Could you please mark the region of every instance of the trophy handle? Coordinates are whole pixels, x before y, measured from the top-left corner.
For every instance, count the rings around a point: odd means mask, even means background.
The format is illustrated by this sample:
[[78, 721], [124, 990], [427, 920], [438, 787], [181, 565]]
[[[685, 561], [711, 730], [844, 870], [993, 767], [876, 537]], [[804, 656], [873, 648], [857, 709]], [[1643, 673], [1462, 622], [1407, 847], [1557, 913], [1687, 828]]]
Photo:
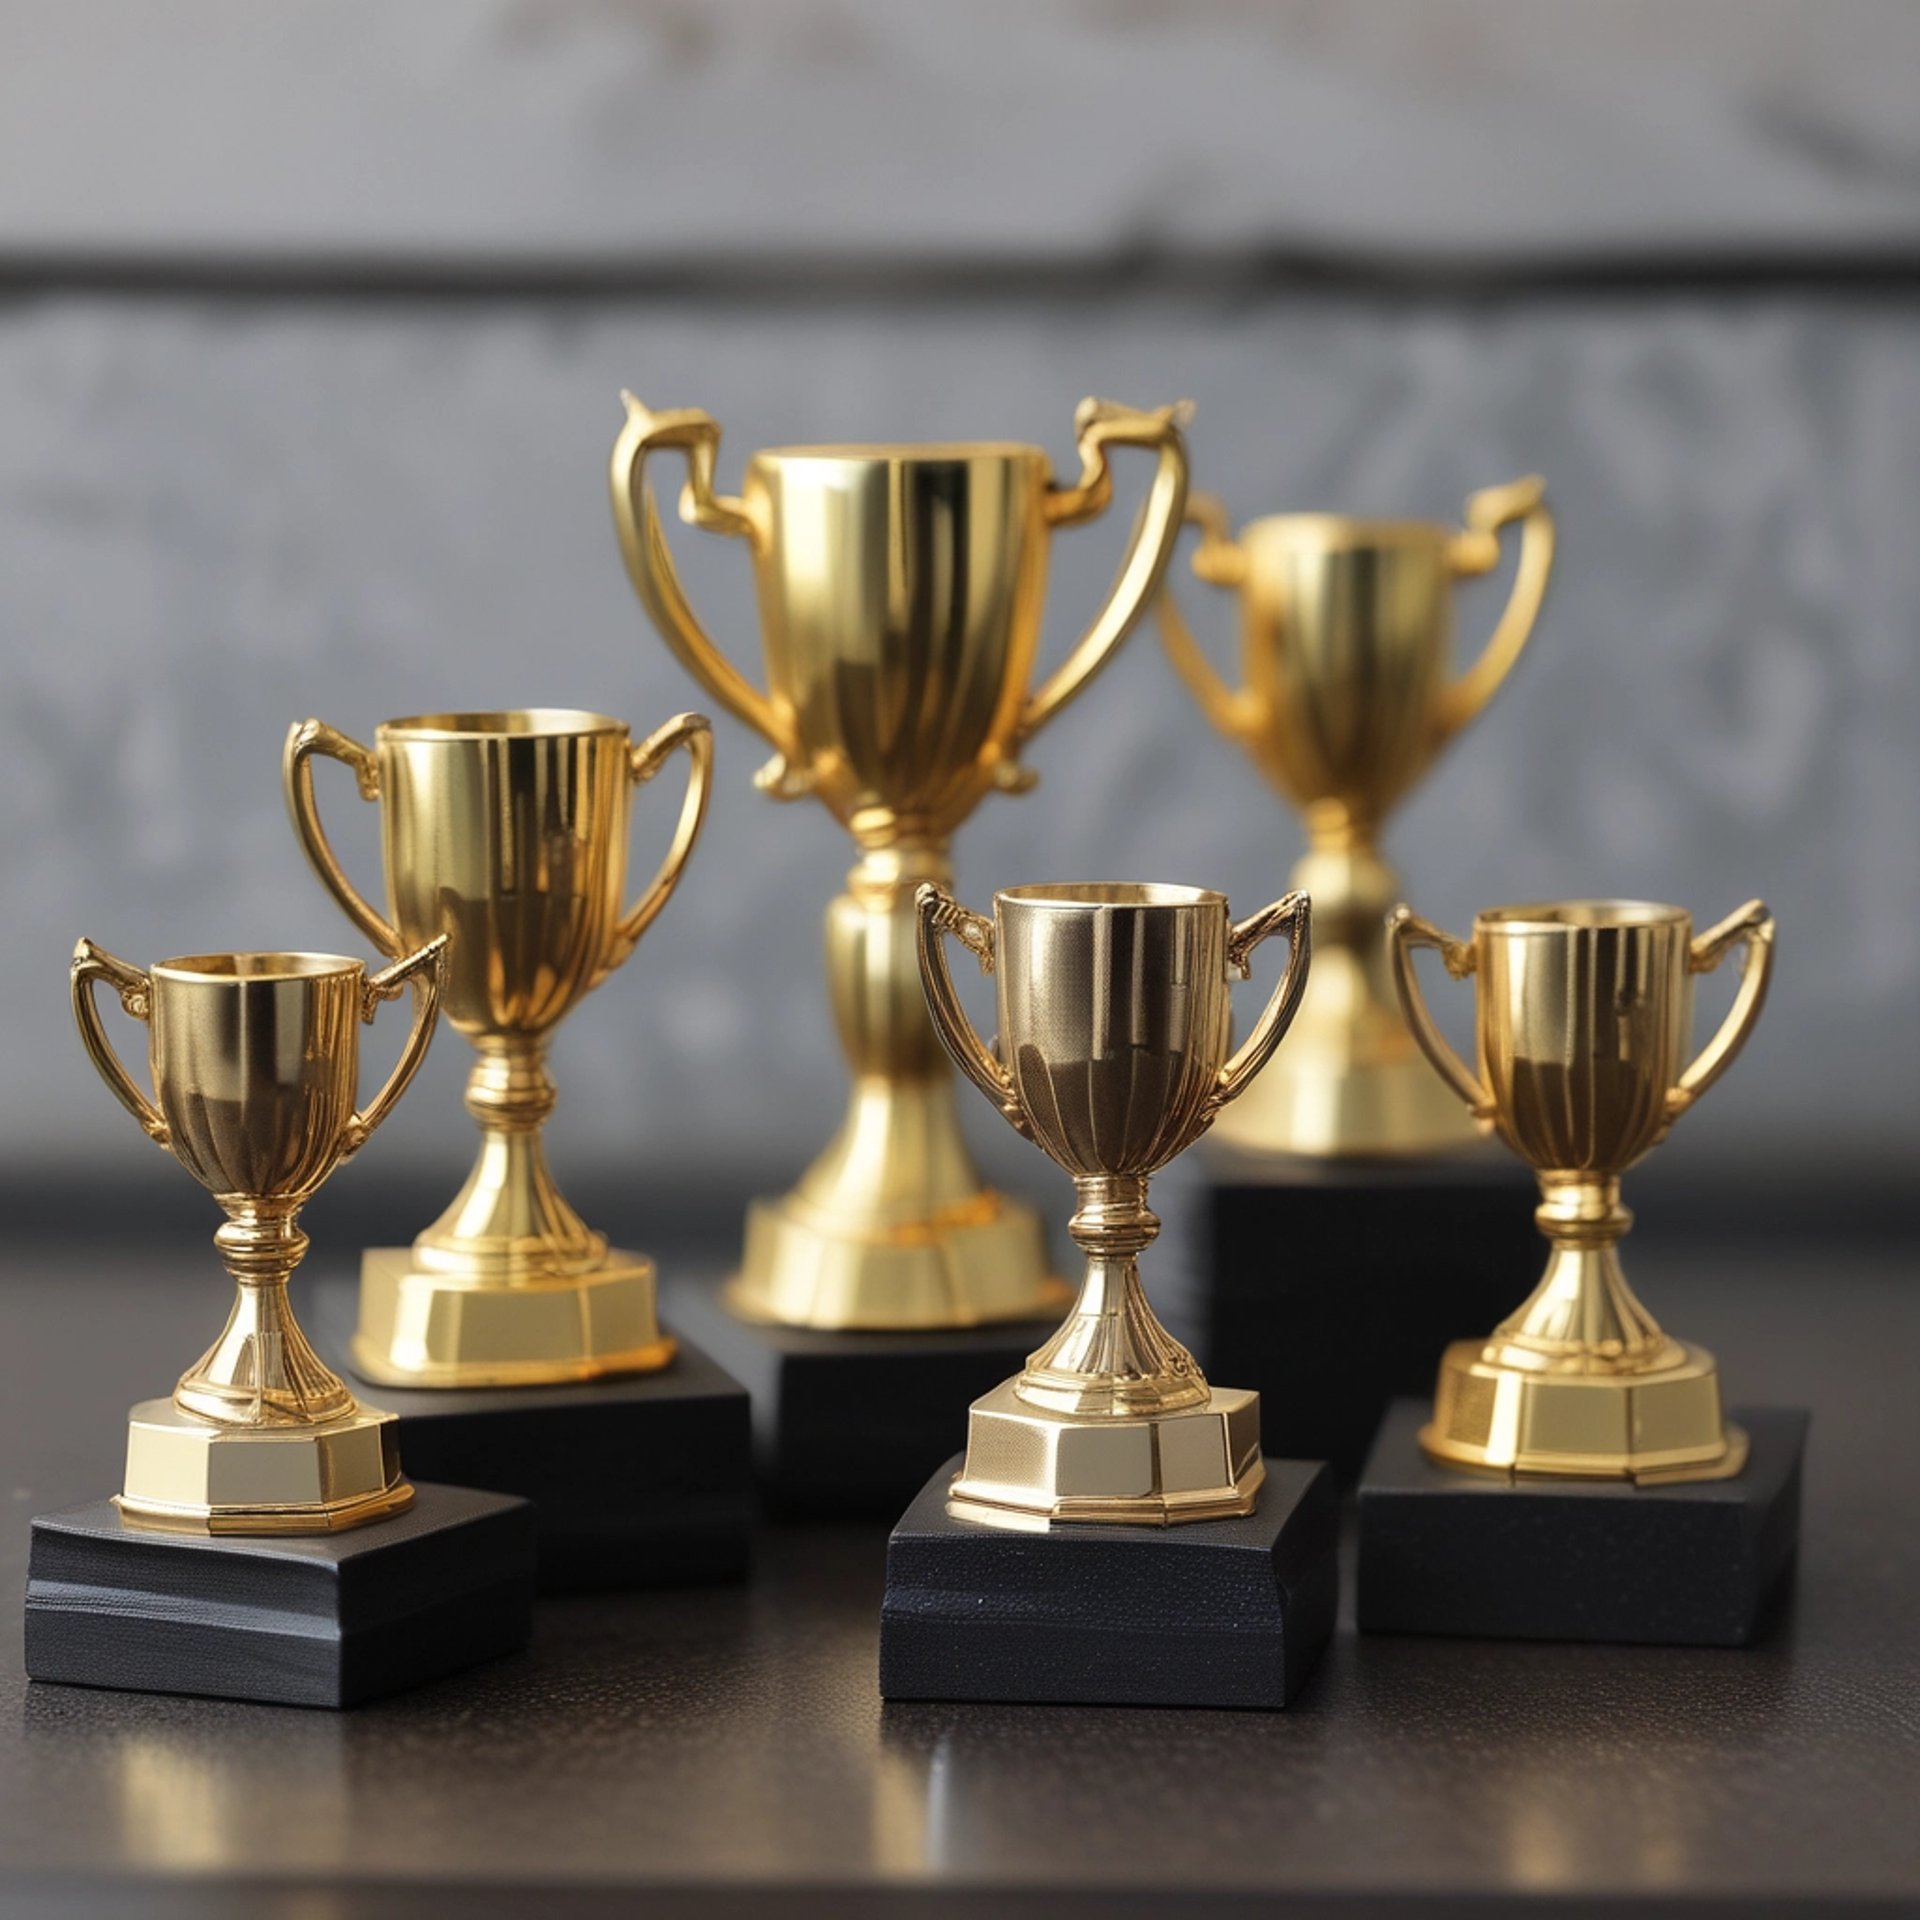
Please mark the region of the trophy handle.
[[1479, 657], [1440, 694], [1434, 727], [1439, 741], [1450, 737], [1485, 708], [1517, 661], [1537, 620], [1554, 558], [1557, 525], [1544, 497], [1544, 480], [1533, 476], [1474, 493], [1466, 503], [1466, 529], [1451, 542], [1450, 556], [1454, 572], [1460, 576], [1489, 572], [1499, 561], [1499, 529], [1517, 520], [1521, 525], [1520, 549], [1512, 592], [1493, 633]]
[[76, 943], [70, 967], [70, 987], [73, 1010], [83, 1044], [102, 1079], [151, 1140], [163, 1147], [170, 1147], [170, 1129], [155, 1103], [138, 1086], [108, 1039], [93, 991], [96, 981], [105, 980], [117, 990], [125, 1013], [145, 1023], [151, 1015], [151, 982], [147, 974], [84, 937]]
[[1765, 1002], [1772, 972], [1776, 923], [1763, 901], [1756, 898], [1690, 943], [1689, 973], [1711, 972], [1735, 945], [1743, 949], [1742, 977], [1732, 1006], [1717, 1032], [1683, 1073], [1667, 1097], [1667, 1117], [1669, 1126], [1718, 1080], [1744, 1046]]
[[397, 956], [405, 945], [400, 934], [352, 885], [334, 853], [319, 818], [311, 761], [315, 753], [339, 760], [353, 770], [361, 798], [370, 802], [380, 798], [379, 765], [373, 751], [318, 719], [312, 717], [291, 727], [283, 753], [283, 788], [295, 831], [312, 868], [356, 926], [383, 954]]
[[359, 1150], [390, 1113], [424, 1060], [435, 1029], [445, 969], [445, 955], [450, 936], [441, 933], [412, 954], [381, 971], [364, 977], [361, 990], [361, 1020], [371, 1026], [381, 1003], [395, 998], [410, 983], [414, 992], [413, 1023], [399, 1059], [379, 1093], [367, 1107], [354, 1113], [343, 1131], [340, 1159], [345, 1159]]
[[949, 932], [977, 956], [982, 973], [991, 974], [995, 963], [995, 923], [965, 908], [956, 898], [936, 883], [924, 882], [915, 890], [916, 934], [920, 974], [933, 1025], [953, 1060], [1016, 1130], [1030, 1140], [1034, 1138], [1006, 1067], [980, 1039], [955, 992], [940, 937]]
[[[1231, 689], [1218, 674], [1194, 638], [1175, 601], [1171, 583], [1163, 586], [1155, 602], [1164, 650], [1176, 672], [1211, 723], [1228, 738], [1243, 739], [1253, 724], [1254, 696], [1248, 691]], [[1202, 493], [1189, 496], [1184, 520], [1200, 528], [1203, 536], [1191, 564], [1195, 577], [1212, 585], [1237, 588], [1245, 582], [1247, 566], [1246, 555], [1234, 540], [1225, 507], [1216, 496]]]
[[1496, 1110], [1494, 1100], [1433, 1022], [1414, 969], [1414, 949], [1429, 946], [1439, 951], [1450, 977], [1464, 980], [1477, 969], [1477, 953], [1470, 943], [1461, 942], [1416, 915], [1403, 903], [1388, 916], [1387, 937], [1396, 993], [1409, 1030], [1433, 1066], [1479, 1120], [1491, 1120]]
[[589, 983], [596, 986], [626, 960], [674, 890], [700, 832], [708, 804], [713, 755], [710, 721], [698, 713], [681, 713], [630, 750], [629, 780], [637, 787], [651, 781], [674, 749], [684, 747], [690, 758], [689, 778], [677, 824], [668, 852], [643, 895], [613, 928], [607, 955]]
[[1311, 900], [1305, 892], [1294, 891], [1230, 927], [1227, 961], [1243, 979], [1250, 977], [1252, 951], [1269, 937], [1285, 929], [1290, 937], [1287, 967], [1250, 1036], [1224, 1065], [1208, 1104], [1209, 1120], [1240, 1095], [1273, 1055], [1294, 1017], [1307, 982], [1311, 958]]
[[1112, 484], [1108, 450], [1113, 445], [1134, 445], [1158, 451], [1155, 476], [1126, 557], [1105, 605], [1064, 661], [1024, 703], [1004, 761], [1012, 768], [1017, 750], [1083, 689], [1123, 640], [1162, 583], [1186, 510], [1188, 463], [1181, 427], [1192, 408], [1184, 402], [1146, 412], [1090, 397], [1075, 410], [1075, 434], [1083, 465], [1079, 481], [1070, 486], [1049, 485], [1043, 495], [1043, 512], [1049, 527], [1069, 526], [1097, 517], [1112, 501]]
[[773, 744], [776, 756], [754, 776], [756, 785], [776, 798], [792, 800], [811, 791], [813, 781], [787, 725], [769, 698], [758, 690], [726, 659], [699, 623], [681, 585], [644, 470], [649, 454], [661, 448], [682, 450], [689, 475], [678, 504], [681, 520], [712, 533], [751, 538], [756, 528], [739, 497], [716, 494], [712, 485], [721, 427], [699, 408], [654, 412], [629, 391], [621, 391], [628, 418], [611, 452], [610, 477], [616, 532], [631, 584], [663, 640], [700, 686], [727, 711]]

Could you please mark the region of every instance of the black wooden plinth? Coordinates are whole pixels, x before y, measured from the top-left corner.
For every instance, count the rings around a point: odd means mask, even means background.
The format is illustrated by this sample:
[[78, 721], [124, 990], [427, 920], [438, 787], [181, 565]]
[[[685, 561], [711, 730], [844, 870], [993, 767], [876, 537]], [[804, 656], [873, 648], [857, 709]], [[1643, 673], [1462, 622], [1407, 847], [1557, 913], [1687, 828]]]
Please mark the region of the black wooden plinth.
[[354, 1281], [321, 1281], [311, 1317], [320, 1349], [366, 1402], [399, 1414], [401, 1458], [406, 1472], [526, 1498], [536, 1507], [540, 1587], [549, 1591], [616, 1590], [723, 1583], [747, 1576], [754, 1515], [746, 1390], [695, 1343], [682, 1336], [674, 1363], [656, 1373], [560, 1386], [487, 1389], [401, 1389], [366, 1381], [352, 1371], [347, 1350], [358, 1302]]
[[154, 1531], [126, 1522], [110, 1499], [33, 1519], [25, 1613], [26, 1670], [37, 1681], [339, 1709], [407, 1689], [527, 1645], [535, 1577], [533, 1515], [525, 1501], [416, 1481], [414, 1505], [398, 1516], [334, 1535], [241, 1538]]
[[1163, 1527], [1064, 1525], [1032, 1533], [953, 1518], [945, 1509], [949, 1484], [963, 1462], [956, 1455], [936, 1472], [889, 1537], [879, 1681], [884, 1698], [1038, 1703], [1279, 1709], [1293, 1698], [1330, 1638], [1336, 1609], [1338, 1509], [1334, 1478], [1323, 1464], [1269, 1459], [1258, 1510], [1250, 1517]]
[[1357, 1613], [1362, 1630], [1489, 1637], [1739, 1647], [1754, 1639], [1770, 1596], [1792, 1563], [1798, 1536], [1802, 1465], [1810, 1417], [1803, 1409], [1738, 1409], [1728, 1416], [1750, 1436], [1749, 1463], [1735, 1479], [1648, 1486], [1612, 1481], [1516, 1481], [1448, 1471], [1425, 1459], [1416, 1437], [1430, 1410], [1426, 1402], [1398, 1401], [1391, 1407], [1360, 1484]]
[[1357, 1476], [1388, 1400], [1399, 1394], [1431, 1394], [1437, 1363], [1447, 1342], [1490, 1330], [1529, 1294], [1544, 1267], [1547, 1249], [1532, 1222], [1538, 1195], [1527, 1169], [1493, 1148], [1423, 1161], [1320, 1161], [1252, 1155], [1210, 1140], [1176, 1162], [1155, 1180], [1153, 1201], [1166, 1226], [1148, 1283], [1178, 1331], [1195, 1343], [1212, 1379], [1260, 1392], [1264, 1444], [1285, 1457], [1327, 1459], [1346, 1481]]
[[1023, 1368], [1029, 1356], [1057, 1331], [1058, 1318], [935, 1332], [829, 1332], [742, 1322], [727, 1311], [714, 1287], [688, 1285], [667, 1295], [665, 1305], [674, 1325], [701, 1343], [744, 1384], [752, 1398], [755, 1465], [764, 1499], [773, 1511], [786, 1515], [893, 1518], [965, 1431], [967, 1409], [975, 1399]]

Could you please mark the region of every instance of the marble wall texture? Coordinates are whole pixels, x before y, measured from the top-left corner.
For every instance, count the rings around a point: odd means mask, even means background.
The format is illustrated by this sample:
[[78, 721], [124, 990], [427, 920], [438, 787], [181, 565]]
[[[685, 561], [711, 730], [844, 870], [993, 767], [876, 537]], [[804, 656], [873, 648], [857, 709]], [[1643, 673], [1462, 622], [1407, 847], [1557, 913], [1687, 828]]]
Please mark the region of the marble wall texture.
[[[1456, 928], [1496, 900], [1605, 891], [1679, 900], [1707, 919], [1760, 892], [1783, 924], [1776, 994], [1747, 1057], [1683, 1130], [1696, 1164], [1744, 1174], [1902, 1168], [1920, 1145], [1920, 695], [1920, 288], [1920, 146], [1890, 69], [1915, 16], [1840, 6], [1816, 36], [1783, 9], [1594, 7], [1556, 48], [1531, 7], [1450, 6], [1453, 39], [1397, 8], [1074, 6], [1020, 9], [489, 7], [289, 10], [264, 26], [195, 0], [166, 43], [132, 11], [0, 7], [0, 295], [0, 950], [6, 1180], [128, 1164], [143, 1147], [83, 1062], [65, 1011], [65, 955], [82, 931], [139, 960], [213, 946], [354, 944], [296, 853], [277, 790], [286, 724], [314, 713], [364, 737], [382, 716], [453, 705], [580, 704], [651, 724], [698, 699], [631, 599], [613, 541], [603, 473], [622, 387], [721, 416], [723, 484], [752, 446], [831, 438], [1002, 437], [1041, 441], [1065, 465], [1079, 396], [1193, 400], [1195, 472], [1242, 514], [1312, 506], [1447, 517], [1471, 487], [1539, 470], [1561, 515], [1561, 567], [1534, 646], [1507, 691], [1404, 810], [1391, 839], [1416, 904]], [[841, 1084], [821, 991], [817, 922], [850, 856], [824, 811], [754, 793], [760, 743], [719, 718], [719, 786], [701, 852], [640, 954], [561, 1033], [556, 1152], [597, 1179], [777, 1178], [825, 1137]], [[1066, 875], [1203, 880], [1247, 907], [1281, 890], [1299, 838], [1291, 818], [1192, 709], [1147, 630], [1032, 750], [1039, 791], [986, 803], [959, 842], [960, 891]], [[388, 1168], [457, 1168], [464, 1048], [449, 1038], [381, 1142]], [[1119, 512], [1055, 544], [1047, 646], [1057, 656], [1106, 586], [1144, 469]], [[682, 529], [684, 572], [710, 627], [740, 662], [758, 660], [743, 554]], [[375, 874], [371, 812], [323, 770], [323, 802], [361, 875]], [[1031, 1186], [1030, 1156], [975, 1100], [974, 1137]], [[1190, 616], [1224, 658], [1230, 610], [1184, 584]], [[1463, 643], [1486, 631], [1504, 581], [1462, 594]], [[636, 844], [665, 835], [671, 797], [648, 790]], [[1180, 102], [1170, 125], [1139, 108], [1151, 84]], [[839, 262], [825, 277], [791, 269], [812, 245]], [[1365, 273], [1289, 272], [1337, 254]], [[1320, 128], [1321, 193], [1299, 175]]]

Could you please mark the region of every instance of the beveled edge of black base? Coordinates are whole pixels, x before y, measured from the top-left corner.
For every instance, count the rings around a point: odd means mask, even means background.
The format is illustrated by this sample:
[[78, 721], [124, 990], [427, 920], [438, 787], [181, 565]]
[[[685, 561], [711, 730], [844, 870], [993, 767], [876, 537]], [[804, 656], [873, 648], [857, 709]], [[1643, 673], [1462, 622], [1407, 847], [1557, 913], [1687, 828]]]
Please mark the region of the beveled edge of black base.
[[949, 1515], [946, 1495], [964, 1456], [955, 1455], [932, 1476], [890, 1535], [881, 1625], [879, 1689], [887, 1700], [954, 1700], [1059, 1704], [1280, 1709], [1296, 1696], [1331, 1637], [1338, 1600], [1338, 1501], [1333, 1475], [1323, 1463], [1269, 1459], [1257, 1511], [1246, 1517], [1161, 1527], [1059, 1525], [1042, 1532], [997, 1527]]
[[38, 1681], [338, 1708], [397, 1692], [523, 1647], [531, 1636], [535, 1521], [530, 1503], [510, 1496], [416, 1481], [413, 1505], [389, 1519], [333, 1535], [220, 1536], [140, 1528], [107, 1499], [35, 1517], [32, 1526], [25, 1608], [25, 1661], [28, 1677]]
[[1356, 1615], [1361, 1631], [1494, 1638], [1738, 1647], [1752, 1643], [1772, 1613], [1770, 1602], [1797, 1553], [1804, 1455], [1811, 1415], [1800, 1408], [1740, 1408], [1727, 1416], [1747, 1431], [1751, 1453], [1742, 1474], [1728, 1479], [1637, 1486], [1626, 1481], [1513, 1479], [1452, 1471], [1426, 1459], [1417, 1437], [1431, 1410], [1426, 1402], [1400, 1399], [1389, 1408], [1359, 1486]]

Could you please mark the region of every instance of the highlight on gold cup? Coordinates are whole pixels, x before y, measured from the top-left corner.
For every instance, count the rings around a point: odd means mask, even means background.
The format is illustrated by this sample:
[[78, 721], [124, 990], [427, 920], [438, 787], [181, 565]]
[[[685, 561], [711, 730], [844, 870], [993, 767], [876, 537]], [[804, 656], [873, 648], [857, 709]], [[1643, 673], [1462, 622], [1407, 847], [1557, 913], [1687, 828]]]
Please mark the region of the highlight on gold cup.
[[[448, 934], [447, 1019], [476, 1049], [465, 1101], [482, 1134], [478, 1160], [452, 1205], [407, 1248], [369, 1248], [364, 1257], [353, 1365], [368, 1379], [412, 1387], [516, 1386], [577, 1381], [661, 1368], [676, 1350], [657, 1322], [655, 1264], [643, 1254], [614, 1249], [565, 1200], [548, 1168], [540, 1131], [557, 1098], [545, 1060], [558, 1021], [629, 958], [676, 886], [703, 822], [711, 774], [711, 730], [701, 715], [680, 714], [636, 745], [620, 720], [565, 708], [423, 715], [381, 723], [370, 749], [316, 719], [294, 725], [286, 743], [283, 783], [296, 830], [312, 867], [356, 925], [385, 952]], [[362, 799], [379, 804], [386, 910], [376, 909], [348, 880], [320, 823], [311, 764], [320, 755], [351, 767]], [[656, 778], [677, 750], [688, 754], [689, 777], [666, 856], [636, 901], [623, 909], [632, 791]]]
[[[1178, 406], [1147, 412], [1089, 399], [1075, 415], [1081, 474], [1062, 485], [1039, 446], [994, 444], [799, 446], [751, 454], [738, 498], [713, 491], [719, 425], [696, 409], [654, 413], [631, 396], [610, 469], [617, 532], [634, 589], [668, 646], [712, 697], [775, 748], [756, 782], [776, 799], [815, 795], [853, 835], [860, 858], [826, 914], [826, 958], [834, 1016], [854, 1085], [843, 1126], [788, 1195], [753, 1203], [729, 1304], [741, 1318], [828, 1329], [954, 1327], [1033, 1317], [1066, 1298], [1050, 1271], [1037, 1215], [983, 1184], [960, 1133], [948, 1065], [929, 1025], [915, 970], [913, 900], [918, 885], [948, 881], [950, 836], [986, 794], [1030, 788], [1021, 750], [1103, 667], [1159, 586], [1182, 518], [1188, 469]], [[677, 577], [644, 466], [663, 449], [685, 457], [684, 521], [748, 543], [758, 600], [768, 691], [752, 687], [699, 626]], [[1060, 667], [1033, 685], [1052, 533], [1097, 517], [1112, 501], [1111, 450], [1133, 445], [1155, 456], [1154, 478], [1110, 596]]]
[[[1542, 1200], [1535, 1217], [1552, 1250], [1537, 1289], [1486, 1341], [1457, 1341], [1442, 1358], [1433, 1422], [1420, 1437], [1427, 1455], [1448, 1466], [1530, 1475], [1624, 1478], [1643, 1483], [1731, 1477], [1745, 1463], [1746, 1437], [1725, 1422], [1712, 1354], [1667, 1336], [1628, 1286], [1615, 1249], [1633, 1220], [1620, 1198], [1621, 1175], [1652, 1149], [1734, 1060], [1760, 1014], [1772, 970], [1775, 920], [1757, 899], [1698, 937], [1685, 909], [1642, 901], [1594, 900], [1500, 907], [1478, 915], [1471, 941], [1458, 941], [1399, 906], [1389, 936], [1395, 985], [1412, 1032], [1462, 1107], [1536, 1169]], [[1436, 947], [1452, 978], [1475, 980], [1478, 1072], [1469, 1069], [1434, 1025], [1414, 973], [1414, 952]], [[1712, 1040], [1688, 1062], [1694, 980], [1738, 947], [1743, 971], [1731, 1008]]]
[[[1205, 1133], [1271, 1059], [1298, 1008], [1311, 963], [1311, 904], [1296, 892], [1236, 924], [1217, 891], [1130, 882], [1018, 887], [997, 893], [991, 921], [968, 910], [937, 884], [917, 890], [919, 966], [935, 1027], [953, 1059], [1010, 1124], [1073, 1177], [1078, 1204], [1068, 1230], [1087, 1260], [1079, 1297], [1061, 1327], [1020, 1373], [972, 1404], [964, 1469], [953, 1484], [948, 1510], [960, 1517], [1029, 1528], [1070, 1521], [1163, 1525], [1253, 1512], [1263, 1477], [1257, 1393], [1211, 1387], [1190, 1353], [1163, 1328], [1142, 1290], [1137, 1261], [1160, 1228], [1147, 1203], [1148, 1179]], [[1248, 976], [1255, 947], [1284, 932], [1290, 948], [1285, 972], [1243, 1045], [1230, 1055], [1230, 981]], [[982, 1041], [958, 1002], [941, 935], [955, 936], [996, 979], [998, 1030], [993, 1047]]]
[[[1197, 578], [1238, 594], [1243, 684], [1229, 689], [1195, 641], [1168, 588], [1157, 605], [1168, 657], [1216, 729], [1242, 747], [1268, 781], [1301, 811], [1309, 845], [1291, 880], [1314, 898], [1319, 942], [1312, 983], [1287, 1049], [1222, 1122], [1219, 1135], [1244, 1148], [1325, 1156], [1420, 1153], [1466, 1144], [1473, 1131], [1415, 1046], [1389, 989], [1380, 926], [1399, 886], [1379, 847], [1385, 820], [1449, 741], [1488, 704], [1514, 666], [1535, 624], [1551, 570], [1556, 530], [1538, 477], [1474, 493], [1462, 529], [1420, 522], [1369, 521], [1328, 514], [1284, 514], [1252, 521], [1236, 537], [1218, 500], [1196, 495], [1188, 512], [1204, 536], [1191, 562]], [[1498, 566], [1502, 527], [1521, 528], [1514, 586], [1489, 642], [1464, 673], [1450, 671], [1455, 583]]]
[[[140, 1524], [216, 1535], [336, 1532], [400, 1512], [414, 1497], [400, 1470], [394, 1416], [362, 1405], [315, 1353], [293, 1315], [286, 1285], [310, 1243], [297, 1224], [301, 1208], [340, 1162], [357, 1152], [391, 1111], [427, 1053], [439, 1004], [447, 941], [438, 936], [394, 965], [370, 976], [358, 960], [329, 954], [268, 952], [213, 953], [170, 960], [143, 971], [83, 938], [71, 966], [72, 1003], [81, 1038], [106, 1084], [147, 1134], [213, 1194], [228, 1215], [214, 1242], [237, 1290], [224, 1331], [167, 1398], [144, 1401], [131, 1410], [122, 1513]], [[370, 1104], [357, 1108], [359, 1026], [410, 985], [414, 1020], [396, 1068]], [[126, 1013], [148, 1025], [152, 1096], [140, 1087], [110, 1044], [93, 991], [101, 981], [115, 990]]]

